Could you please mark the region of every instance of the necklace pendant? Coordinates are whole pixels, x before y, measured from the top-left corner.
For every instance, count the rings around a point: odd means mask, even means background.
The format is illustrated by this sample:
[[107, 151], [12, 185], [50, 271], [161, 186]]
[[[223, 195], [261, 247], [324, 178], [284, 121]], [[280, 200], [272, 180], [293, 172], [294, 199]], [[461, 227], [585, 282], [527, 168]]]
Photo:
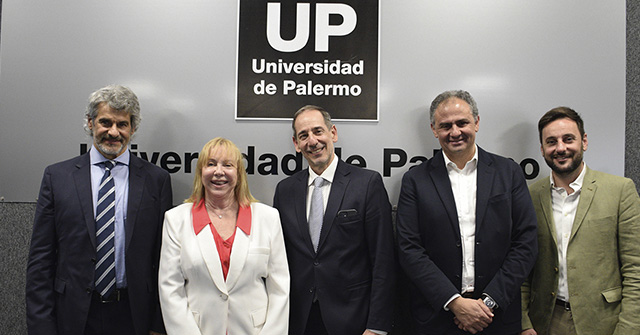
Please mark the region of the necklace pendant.
[[219, 219], [222, 219], [222, 215], [218, 215]]

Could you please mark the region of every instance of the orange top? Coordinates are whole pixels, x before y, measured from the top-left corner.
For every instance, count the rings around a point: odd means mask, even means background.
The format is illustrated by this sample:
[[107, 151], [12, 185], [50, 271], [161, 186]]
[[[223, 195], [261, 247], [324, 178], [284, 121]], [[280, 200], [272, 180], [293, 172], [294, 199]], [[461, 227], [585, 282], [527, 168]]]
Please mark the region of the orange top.
[[[226, 240], [221, 237], [211, 222], [207, 210], [202, 199], [197, 205], [194, 203], [192, 210], [193, 225], [195, 234], [199, 234], [204, 228], [205, 226], [209, 225], [212, 232], [219, 256], [224, 278], [226, 280], [229, 268], [231, 251], [237, 230]], [[251, 230], [251, 211], [250, 207], [240, 207], [238, 211], [238, 215], [236, 223], [236, 227], [241, 229], [245, 234], [249, 235]]]

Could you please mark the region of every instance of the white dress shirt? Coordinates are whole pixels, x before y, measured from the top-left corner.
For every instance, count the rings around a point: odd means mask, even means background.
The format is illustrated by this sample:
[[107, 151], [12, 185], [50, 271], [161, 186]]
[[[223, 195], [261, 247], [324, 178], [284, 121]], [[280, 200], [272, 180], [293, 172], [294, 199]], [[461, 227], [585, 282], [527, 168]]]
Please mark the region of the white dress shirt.
[[[456, 164], [449, 159], [443, 152], [444, 160], [451, 185], [456, 207], [459, 224], [463, 259], [462, 268], [462, 279], [461, 293], [473, 292], [475, 281], [475, 242], [476, 214], [477, 172], [478, 150], [476, 145], [474, 157], [465, 164], [464, 169], [459, 169]], [[454, 294], [445, 304], [445, 310], [448, 310], [447, 305], [461, 294]]]
[[330, 192], [331, 187], [335, 174], [337, 167], [338, 159], [334, 152], [334, 156], [329, 166], [323, 171], [321, 175], [317, 175], [310, 167], [308, 168], [309, 174], [307, 195], [306, 204], [306, 216], [308, 221], [311, 203], [311, 199], [314, 187], [313, 183], [316, 177], [320, 176], [325, 179], [325, 182], [321, 188], [323, 197], [323, 214], [326, 209]]
[[557, 298], [565, 302], [569, 302], [569, 296], [567, 280], [567, 267], [566, 258], [567, 248], [580, 197], [582, 187], [587, 168], [585, 163], [581, 172], [577, 178], [568, 186], [575, 191], [569, 195], [563, 187], [556, 187], [554, 182], [553, 173], [550, 177], [551, 189], [551, 199], [555, 226], [559, 265], [559, 276]]

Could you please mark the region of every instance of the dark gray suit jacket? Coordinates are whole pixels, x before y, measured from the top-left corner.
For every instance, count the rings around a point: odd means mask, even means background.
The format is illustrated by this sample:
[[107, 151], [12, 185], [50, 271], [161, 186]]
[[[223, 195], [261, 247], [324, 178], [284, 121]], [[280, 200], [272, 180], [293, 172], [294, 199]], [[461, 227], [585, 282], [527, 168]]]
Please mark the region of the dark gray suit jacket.
[[[96, 255], [95, 224], [92, 200], [89, 153], [50, 166], [45, 169], [37, 204], [27, 268], [26, 293], [27, 322], [29, 334], [59, 334], [70, 335], [83, 333], [89, 309], [93, 287]], [[125, 263], [129, 297], [136, 334], [148, 334], [149, 330], [164, 331], [157, 294], [157, 270], [161, 240], [161, 228], [165, 211], [172, 206], [172, 193], [170, 177], [166, 171], [131, 154], [129, 168], [129, 193], [126, 224]]]
[[[420, 334], [461, 334], [453, 320], [454, 314], [443, 309], [444, 304], [456, 293], [461, 293], [462, 251], [459, 224], [454, 197], [441, 150], [431, 159], [408, 171], [403, 178], [397, 213], [397, 227], [400, 264], [414, 285], [412, 299], [412, 311]], [[521, 168], [513, 161], [487, 152], [478, 147], [475, 255], [475, 286], [474, 297], [479, 298], [483, 292], [489, 294], [499, 305], [492, 323], [484, 330], [482, 334], [514, 334], [519, 332], [521, 316], [520, 287], [534, 265], [537, 253], [536, 216]]]
[[280, 213], [291, 277], [290, 320], [289, 333], [297, 335], [304, 332], [314, 295], [318, 298], [324, 323], [330, 334], [361, 335], [365, 329], [390, 330], [392, 318], [395, 277], [393, 235], [390, 203], [380, 175], [376, 172], [356, 167], [339, 160], [326, 208], [317, 254], [313, 249], [306, 216], [308, 169], [299, 172], [279, 183], [274, 196], [274, 206]]

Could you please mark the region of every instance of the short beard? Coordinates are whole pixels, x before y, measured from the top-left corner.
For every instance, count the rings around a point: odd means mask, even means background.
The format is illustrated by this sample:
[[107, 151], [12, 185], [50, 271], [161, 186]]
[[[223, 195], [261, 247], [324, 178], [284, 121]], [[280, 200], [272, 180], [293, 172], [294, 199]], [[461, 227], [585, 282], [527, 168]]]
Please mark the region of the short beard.
[[580, 168], [583, 161], [583, 150], [580, 150], [580, 152], [577, 152], [574, 156], [571, 164], [567, 167], [563, 168], [558, 166], [553, 162], [553, 158], [548, 160], [545, 156], [545, 160], [547, 164], [557, 175], [562, 176], [566, 176], [570, 175]]
[[101, 141], [107, 137], [103, 137], [95, 141], [94, 141], [97, 148], [103, 155], [104, 156], [108, 155], [113, 156], [118, 156], [124, 149], [125, 145], [124, 141], [121, 137], [117, 138], [120, 140], [120, 144], [121, 145], [116, 148], [106, 145]]

